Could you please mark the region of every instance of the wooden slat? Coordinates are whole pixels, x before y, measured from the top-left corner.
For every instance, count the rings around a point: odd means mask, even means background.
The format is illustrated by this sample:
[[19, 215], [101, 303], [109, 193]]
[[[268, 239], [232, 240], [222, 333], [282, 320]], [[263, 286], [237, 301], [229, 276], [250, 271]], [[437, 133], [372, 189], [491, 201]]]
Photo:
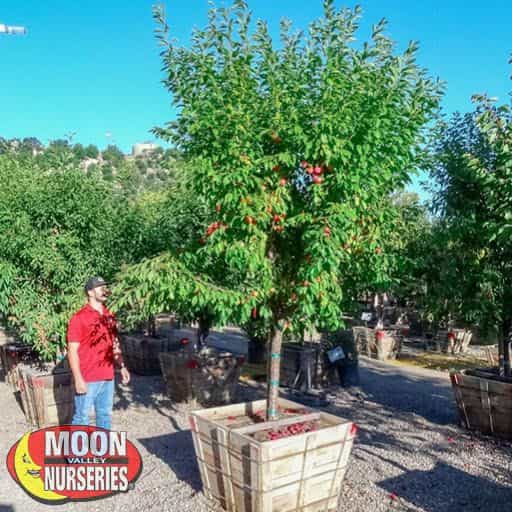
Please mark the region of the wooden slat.
[[[215, 500], [228, 511], [239, 511], [236, 507], [237, 500], [233, 483], [232, 475], [230, 445], [231, 441], [230, 431], [247, 428], [247, 422], [253, 422], [247, 417], [266, 409], [266, 400], [259, 400], [253, 402], [233, 404], [193, 412], [189, 415], [196, 454], [206, 495]], [[301, 404], [280, 398], [278, 406], [284, 409], [310, 412], [310, 410]], [[252, 479], [261, 479], [262, 464], [247, 465], [247, 469], [254, 473]], [[259, 448], [255, 446], [251, 455], [257, 458], [261, 456]], [[246, 510], [253, 512], [264, 509], [256, 508], [256, 501]], [[250, 500], [262, 500], [263, 496], [254, 495]], [[254, 472], [260, 472], [258, 477]], [[248, 499], [244, 493], [244, 500]]]
[[231, 474], [237, 512], [285, 512], [309, 510], [332, 510], [335, 506], [348, 461], [348, 457], [353, 443], [352, 423], [332, 415], [319, 413], [300, 416], [291, 420], [280, 420], [278, 427], [286, 424], [319, 419], [322, 426], [318, 430], [278, 440], [259, 442], [252, 436], [257, 429], [267, 430], [275, 424], [270, 422], [231, 431], [229, 451], [230, 455]]
[[42, 372], [36, 369], [27, 367], [23, 373], [25, 382], [32, 424], [38, 428], [62, 424], [70, 422], [72, 417], [74, 396], [71, 373], [67, 372], [54, 373], [56, 374]]
[[458, 408], [463, 422], [467, 428], [478, 430], [484, 433], [497, 435], [507, 439], [512, 439], [512, 384], [489, 379], [466, 375], [461, 372], [451, 372], [450, 376]]
[[23, 410], [27, 422], [30, 426], [33, 423], [31, 406], [27, 384], [24, 379], [25, 370], [24, 365], [18, 365], [17, 370], [18, 383], [18, 387], [20, 391], [20, 396], [22, 404]]

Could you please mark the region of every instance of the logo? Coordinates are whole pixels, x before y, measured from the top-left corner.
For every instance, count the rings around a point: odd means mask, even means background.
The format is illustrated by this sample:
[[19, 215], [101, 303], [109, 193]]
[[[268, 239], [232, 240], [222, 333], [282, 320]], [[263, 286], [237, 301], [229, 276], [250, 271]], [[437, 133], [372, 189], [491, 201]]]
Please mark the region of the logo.
[[126, 432], [116, 432], [90, 426], [65, 425], [45, 428], [24, 434], [10, 449], [7, 456], [7, 468], [13, 479], [33, 498], [43, 503], [59, 505], [69, 501], [93, 500], [103, 498], [119, 492], [126, 492], [131, 489], [142, 471], [142, 461], [139, 451], [127, 438]]

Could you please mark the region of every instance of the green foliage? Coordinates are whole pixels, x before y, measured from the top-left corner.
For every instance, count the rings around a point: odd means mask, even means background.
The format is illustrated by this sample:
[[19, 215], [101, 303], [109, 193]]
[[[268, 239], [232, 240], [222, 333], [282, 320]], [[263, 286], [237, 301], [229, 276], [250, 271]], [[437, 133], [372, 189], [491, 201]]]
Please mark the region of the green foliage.
[[99, 155], [99, 151], [97, 147], [97, 146], [90, 144], [84, 149], [85, 155], [85, 157], [90, 158], [96, 159]]
[[[154, 133], [173, 143], [189, 162], [191, 192], [205, 209], [207, 229], [177, 257], [166, 256], [125, 271], [130, 283], [119, 305], [152, 314], [167, 308], [213, 308], [219, 321], [244, 323], [255, 316], [298, 332], [312, 326], [334, 328], [340, 324], [341, 312], [351, 303], [362, 280], [367, 285], [384, 286], [390, 266], [386, 253], [379, 250], [395, 216], [387, 197], [408, 182], [408, 173], [420, 164], [424, 127], [438, 108], [440, 89], [415, 62], [417, 44], [411, 44], [402, 55], [394, 55], [394, 45], [384, 34], [384, 21], [375, 26], [370, 41], [359, 48], [352, 45], [361, 10], [336, 10], [331, 1], [324, 2], [325, 17], [312, 23], [308, 33], [292, 32], [289, 21], [281, 24], [281, 44], [276, 49], [264, 21], [257, 21], [255, 32], [251, 32], [251, 16], [244, 1], [236, 1], [232, 8], [212, 8], [207, 28], [195, 31], [189, 47], [169, 41], [163, 12], [155, 10], [168, 88], [179, 113], [177, 119]], [[186, 298], [198, 281], [204, 286], [197, 296]], [[367, 264], [360, 264], [357, 251], [368, 255]], [[311, 169], [317, 167], [319, 174], [314, 178]]]
[[108, 145], [106, 149], [102, 151], [101, 155], [104, 160], [108, 163], [114, 166], [114, 167], [120, 164], [124, 159], [124, 155], [120, 149], [115, 145]]
[[84, 301], [82, 286], [88, 276], [98, 274], [111, 278], [123, 262], [132, 262], [137, 248], [126, 237], [127, 227], [131, 220], [131, 206], [108, 184], [71, 165], [63, 166], [56, 170], [49, 170], [40, 164], [49, 162], [27, 155], [0, 155], [0, 273], [0, 310], [25, 341], [32, 343], [44, 359], [53, 359], [57, 351], [64, 347], [66, 325], [71, 315]]
[[438, 217], [433, 227], [430, 239], [425, 245], [424, 272], [425, 290], [424, 299], [426, 308], [436, 320], [451, 318], [460, 322], [479, 325], [484, 332], [507, 332], [512, 316], [512, 245], [510, 241], [512, 210], [512, 189], [510, 185], [511, 162], [512, 124], [508, 107], [497, 107], [485, 97], [476, 97], [477, 108], [474, 113], [463, 115], [457, 114], [447, 123], [440, 125], [438, 129], [434, 165], [431, 173], [436, 183], [434, 210]]
[[37, 138], [33, 137], [26, 137], [22, 139], [6, 139], [0, 136], [0, 154], [5, 153], [13, 153], [17, 154], [32, 155], [36, 151], [40, 151], [42, 148], [42, 144]]

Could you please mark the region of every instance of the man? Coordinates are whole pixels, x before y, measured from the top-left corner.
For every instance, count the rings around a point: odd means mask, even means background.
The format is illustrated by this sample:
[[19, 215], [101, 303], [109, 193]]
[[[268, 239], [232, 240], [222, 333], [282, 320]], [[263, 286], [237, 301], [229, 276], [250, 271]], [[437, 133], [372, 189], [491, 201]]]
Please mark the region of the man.
[[122, 384], [127, 384], [130, 379], [130, 375], [123, 362], [117, 334], [117, 325], [114, 315], [108, 310], [104, 304], [109, 294], [106, 282], [100, 277], [91, 277], [85, 285], [85, 292], [87, 296], [88, 303], [73, 316], [69, 322], [67, 334], [68, 346], [68, 360], [73, 375], [75, 388], [74, 413], [72, 424], [77, 425], [89, 425], [89, 411], [94, 407], [96, 418], [96, 426], [111, 430], [112, 413], [114, 392], [114, 363], [121, 369]]

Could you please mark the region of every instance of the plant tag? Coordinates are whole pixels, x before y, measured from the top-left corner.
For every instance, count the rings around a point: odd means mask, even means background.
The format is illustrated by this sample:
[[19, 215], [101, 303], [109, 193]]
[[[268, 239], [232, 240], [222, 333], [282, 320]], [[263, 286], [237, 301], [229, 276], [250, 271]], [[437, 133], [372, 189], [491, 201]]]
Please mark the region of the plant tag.
[[339, 346], [336, 347], [327, 351], [327, 355], [328, 357], [330, 362], [333, 363], [346, 357], [344, 352], [342, 348]]

